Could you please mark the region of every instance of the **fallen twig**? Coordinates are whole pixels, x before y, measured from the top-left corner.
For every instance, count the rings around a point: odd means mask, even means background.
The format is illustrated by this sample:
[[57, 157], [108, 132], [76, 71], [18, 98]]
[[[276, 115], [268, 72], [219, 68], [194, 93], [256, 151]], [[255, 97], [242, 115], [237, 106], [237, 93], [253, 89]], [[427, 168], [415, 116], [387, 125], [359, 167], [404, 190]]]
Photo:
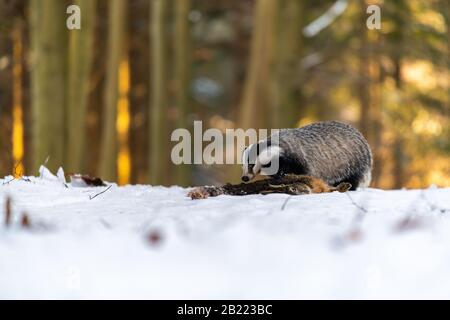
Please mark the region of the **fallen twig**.
[[351, 197], [349, 193], [346, 193], [346, 194], [354, 206], [357, 207], [357, 208], [365, 213], [369, 212], [368, 211], [367, 209], [356, 203], [352, 197]]
[[14, 177], [9, 180], [2, 183], [3, 187], [5, 185], [7, 185], [11, 182], [17, 179]]
[[292, 196], [291, 195], [287, 197], [281, 207], [281, 211], [283, 211], [285, 208], [288, 202]]
[[360, 224], [365, 217], [368, 212], [368, 210], [364, 207], [360, 205], [351, 197], [349, 193], [346, 193], [347, 197], [349, 198], [351, 202], [358, 210], [358, 211], [355, 217], [354, 216], [353, 224]]
[[109, 190], [112, 186], [113, 185], [111, 185], [106, 188], [106, 189], [99, 193], [94, 195], [95, 196], [89, 196], [90, 200], [92, 200], [97, 197], [103, 194]]
[[362, 240], [364, 235], [361, 228], [361, 224], [363, 220], [368, 212], [369, 210], [359, 204], [351, 197], [349, 193], [345, 193], [350, 200], [353, 206], [357, 209], [357, 213], [354, 217], [348, 230], [341, 235], [336, 236], [333, 240], [332, 244], [337, 248], [341, 248], [346, 246], [352, 243], [358, 242]]

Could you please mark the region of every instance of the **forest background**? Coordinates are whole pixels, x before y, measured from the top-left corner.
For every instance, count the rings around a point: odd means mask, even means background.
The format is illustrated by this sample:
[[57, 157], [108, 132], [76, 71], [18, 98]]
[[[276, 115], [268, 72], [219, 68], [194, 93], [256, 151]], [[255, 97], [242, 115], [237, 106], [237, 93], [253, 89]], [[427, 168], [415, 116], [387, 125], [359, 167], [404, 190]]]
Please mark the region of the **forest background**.
[[[213, 0], [0, 0], [0, 175], [35, 175], [40, 165], [45, 163], [52, 171], [62, 166], [66, 172], [88, 173], [120, 184], [139, 183], [188, 185], [239, 181], [239, 166], [174, 165], [170, 160], [171, 143], [169, 134], [176, 128], [192, 129], [193, 121], [202, 120], [204, 129], [297, 127], [316, 121], [333, 119], [348, 122], [359, 128], [368, 139], [374, 154], [373, 188], [419, 188], [431, 185], [450, 186], [450, 5], [448, 0], [409, 0], [387, 1], [350, 0]], [[81, 8], [81, 30], [70, 30], [66, 27], [67, 9], [73, 3]], [[367, 7], [374, 4], [381, 8], [381, 28], [372, 30], [367, 27]]]

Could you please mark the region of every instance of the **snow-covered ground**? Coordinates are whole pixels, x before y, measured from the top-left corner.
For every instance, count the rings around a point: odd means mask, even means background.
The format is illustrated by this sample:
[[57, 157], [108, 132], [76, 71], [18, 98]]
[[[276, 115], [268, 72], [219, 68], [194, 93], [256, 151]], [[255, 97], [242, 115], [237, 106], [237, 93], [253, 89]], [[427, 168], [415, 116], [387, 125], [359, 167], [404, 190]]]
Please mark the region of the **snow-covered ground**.
[[[40, 178], [13, 180], [9, 176], [0, 181], [0, 298], [190, 298], [217, 299], [351, 298], [450, 298], [450, 189], [431, 188], [426, 190], [386, 191], [371, 189], [356, 192], [308, 195], [290, 197], [281, 194], [238, 197], [226, 196], [194, 201], [186, 197], [187, 189], [143, 186], [113, 187], [96, 197], [91, 197], [107, 189], [103, 187], [78, 188], [67, 186], [50, 174]], [[13, 222], [8, 229], [3, 225], [6, 197], [11, 197]], [[20, 220], [23, 212], [29, 213], [31, 229], [21, 227]]]

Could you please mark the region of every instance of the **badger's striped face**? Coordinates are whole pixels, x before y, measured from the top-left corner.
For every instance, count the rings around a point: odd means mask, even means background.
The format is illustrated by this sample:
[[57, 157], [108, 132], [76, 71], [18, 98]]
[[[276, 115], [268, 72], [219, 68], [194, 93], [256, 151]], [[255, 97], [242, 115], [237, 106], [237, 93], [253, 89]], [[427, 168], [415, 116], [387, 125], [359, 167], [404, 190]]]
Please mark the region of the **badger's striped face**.
[[243, 170], [242, 181], [247, 182], [253, 179], [254, 178], [253, 169], [256, 161], [256, 157], [254, 152], [253, 149], [255, 145], [253, 144], [247, 147], [246, 147], [243, 153], [242, 158], [242, 166]]
[[247, 182], [255, 178], [259, 174], [264, 174], [264, 169], [270, 167], [273, 159], [280, 156], [282, 150], [277, 146], [262, 146], [261, 143], [251, 145], [244, 150], [242, 157], [242, 162], [243, 174], [241, 178], [243, 182]]

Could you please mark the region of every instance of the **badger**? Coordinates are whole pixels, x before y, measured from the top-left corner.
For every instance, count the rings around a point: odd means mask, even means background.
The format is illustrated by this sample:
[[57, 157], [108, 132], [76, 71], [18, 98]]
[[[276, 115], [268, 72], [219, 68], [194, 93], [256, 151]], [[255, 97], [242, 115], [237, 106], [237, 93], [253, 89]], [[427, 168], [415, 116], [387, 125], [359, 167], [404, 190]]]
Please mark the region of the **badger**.
[[[371, 181], [372, 157], [370, 148], [366, 140], [358, 130], [347, 124], [336, 121], [326, 121], [314, 123], [300, 128], [278, 130], [276, 140], [273, 134], [267, 138], [249, 146], [244, 151], [242, 157], [243, 170], [242, 181], [247, 182], [260, 174], [278, 177], [288, 174], [307, 175], [321, 179], [331, 186], [335, 187], [344, 182], [351, 183], [351, 190], [355, 190], [359, 187], [368, 187]], [[265, 174], [265, 168], [268, 168], [276, 158], [278, 162], [278, 170], [273, 174]]]

